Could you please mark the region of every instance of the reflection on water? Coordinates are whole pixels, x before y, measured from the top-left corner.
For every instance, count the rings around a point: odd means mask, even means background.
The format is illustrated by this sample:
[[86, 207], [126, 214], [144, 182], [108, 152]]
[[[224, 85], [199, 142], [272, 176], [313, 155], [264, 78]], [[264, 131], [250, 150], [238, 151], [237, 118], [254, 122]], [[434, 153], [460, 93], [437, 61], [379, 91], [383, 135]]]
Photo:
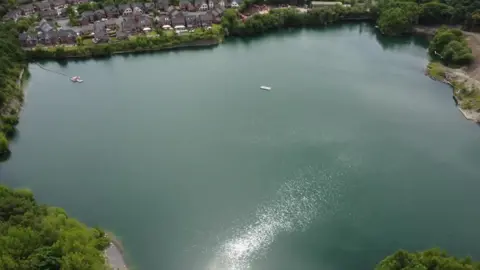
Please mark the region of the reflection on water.
[[280, 233], [285, 233], [304, 230], [315, 219], [326, 216], [334, 212], [339, 200], [341, 182], [337, 180], [344, 172], [330, 173], [310, 167], [301, 171], [297, 176], [283, 184], [277, 192], [274, 199], [258, 207], [253, 222], [240, 228], [234, 232], [233, 236], [225, 242], [220, 244], [214, 259], [206, 269], [211, 270], [241, 270], [248, 269], [253, 261], [257, 258], [264, 256], [269, 247]]

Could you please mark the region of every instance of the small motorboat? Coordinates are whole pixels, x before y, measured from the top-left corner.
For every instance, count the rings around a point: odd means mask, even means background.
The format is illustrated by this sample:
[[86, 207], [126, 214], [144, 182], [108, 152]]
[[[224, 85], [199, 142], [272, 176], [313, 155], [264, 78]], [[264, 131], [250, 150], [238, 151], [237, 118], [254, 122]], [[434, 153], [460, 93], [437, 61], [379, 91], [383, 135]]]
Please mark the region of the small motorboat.
[[79, 82], [80, 83], [84, 81], [78, 76], [74, 76], [69, 79], [73, 82]]
[[265, 86], [260, 86], [260, 89], [270, 91], [271, 89], [271, 87]]

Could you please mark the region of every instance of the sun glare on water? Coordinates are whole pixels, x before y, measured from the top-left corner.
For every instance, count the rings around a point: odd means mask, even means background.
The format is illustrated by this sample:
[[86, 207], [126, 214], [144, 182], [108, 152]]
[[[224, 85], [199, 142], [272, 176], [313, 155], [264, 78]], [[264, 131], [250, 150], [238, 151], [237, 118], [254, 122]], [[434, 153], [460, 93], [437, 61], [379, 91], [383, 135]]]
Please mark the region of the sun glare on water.
[[280, 233], [286, 233], [305, 229], [314, 220], [334, 211], [339, 195], [338, 189], [339, 185], [338, 177], [341, 173], [330, 174], [310, 168], [304, 170], [297, 176], [283, 184], [277, 193], [274, 199], [258, 207], [253, 222], [236, 230], [232, 237], [219, 245], [214, 258], [206, 270], [244, 270], [249, 269], [253, 260], [265, 255], [270, 245]]

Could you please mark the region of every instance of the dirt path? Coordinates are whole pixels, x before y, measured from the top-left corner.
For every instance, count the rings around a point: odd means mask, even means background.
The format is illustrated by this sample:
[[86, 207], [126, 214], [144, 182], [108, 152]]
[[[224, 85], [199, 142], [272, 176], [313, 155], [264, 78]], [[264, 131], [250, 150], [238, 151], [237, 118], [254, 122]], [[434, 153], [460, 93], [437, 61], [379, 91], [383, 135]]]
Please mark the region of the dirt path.
[[467, 68], [466, 73], [472, 78], [478, 81], [480, 81], [480, 34], [478, 33], [468, 32], [464, 31], [463, 33], [465, 34], [469, 46], [472, 50], [472, 53], [475, 59], [473, 64]]

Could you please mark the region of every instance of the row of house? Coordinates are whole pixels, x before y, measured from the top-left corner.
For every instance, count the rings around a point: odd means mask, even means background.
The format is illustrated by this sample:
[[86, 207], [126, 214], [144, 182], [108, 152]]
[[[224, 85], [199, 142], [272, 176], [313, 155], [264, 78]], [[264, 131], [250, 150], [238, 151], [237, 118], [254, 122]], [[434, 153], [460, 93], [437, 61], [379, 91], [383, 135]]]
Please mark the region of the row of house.
[[[97, 21], [92, 25], [84, 26], [80, 32], [83, 35], [93, 33], [95, 42], [106, 42], [109, 38], [108, 32], [115, 30], [117, 39], [124, 39], [131, 35], [139, 33], [146, 29], [150, 29], [154, 27], [159, 28], [183, 26], [191, 29], [199, 27], [207, 27], [220, 20], [220, 17], [215, 17], [212, 11], [203, 12], [187, 12], [176, 10], [170, 15], [165, 12], [155, 17], [145, 14], [141, 16], [130, 16], [124, 17], [120, 20], [112, 18], [104, 21]], [[225, 11], [219, 8], [217, 12], [221, 15]]]
[[30, 30], [27, 32], [19, 34], [19, 41], [23, 47], [33, 47], [39, 44], [46, 45], [46, 46], [60, 44], [75, 44], [77, 36], [78, 36], [76, 32], [70, 29], [64, 29], [56, 30], [54, 27], [44, 20], [42, 20], [35, 28]]
[[25, 4], [21, 5], [16, 9], [9, 11], [4, 17], [4, 19], [11, 19], [15, 20], [22, 16], [30, 16], [36, 14], [43, 18], [51, 18], [65, 15], [65, 11], [66, 5], [71, 4], [76, 4], [87, 3], [89, 0], [49, 0], [47, 1], [35, 2], [31, 4]]
[[[151, 3], [138, 3], [114, 5], [109, 5], [101, 9], [93, 11], [85, 11], [81, 14], [80, 21], [81, 25], [87, 25], [95, 22], [96, 21], [108, 18], [116, 18], [120, 16], [124, 17], [133, 16], [141, 16], [145, 14], [151, 14], [155, 11], [171, 13], [177, 8], [168, 5], [168, 0], [157, 0], [157, 2]], [[195, 11], [203, 11], [219, 9], [223, 10], [229, 6], [238, 6], [244, 0], [235, 0], [229, 1], [227, 5], [224, 0], [194, 0], [194, 4], [187, 0], [180, 0], [180, 10], [192, 12]]]

